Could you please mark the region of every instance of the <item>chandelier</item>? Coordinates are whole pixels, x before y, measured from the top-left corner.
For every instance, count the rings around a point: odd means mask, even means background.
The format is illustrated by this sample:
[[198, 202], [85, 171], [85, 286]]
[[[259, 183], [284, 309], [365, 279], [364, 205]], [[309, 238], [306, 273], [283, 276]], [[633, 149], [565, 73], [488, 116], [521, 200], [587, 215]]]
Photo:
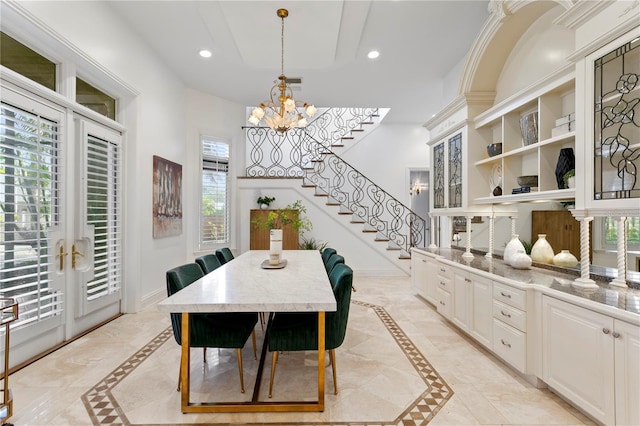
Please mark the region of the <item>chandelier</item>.
[[304, 127], [308, 124], [307, 119], [313, 117], [317, 111], [316, 106], [293, 100], [293, 93], [289, 84], [287, 84], [287, 78], [284, 74], [284, 21], [288, 14], [288, 9], [277, 9], [277, 16], [281, 18], [282, 23], [281, 36], [281, 74], [270, 91], [270, 99], [262, 102], [259, 106], [254, 108], [248, 120], [250, 124], [257, 126], [263, 118], [268, 126], [282, 134], [291, 129], [297, 127]]

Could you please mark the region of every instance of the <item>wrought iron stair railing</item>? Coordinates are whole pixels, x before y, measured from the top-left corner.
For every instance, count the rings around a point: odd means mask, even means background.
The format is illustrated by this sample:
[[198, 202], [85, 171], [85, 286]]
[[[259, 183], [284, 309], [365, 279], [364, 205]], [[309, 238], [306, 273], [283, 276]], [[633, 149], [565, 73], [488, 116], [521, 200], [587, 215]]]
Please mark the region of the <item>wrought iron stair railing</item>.
[[401, 257], [410, 257], [410, 247], [426, 245], [427, 221], [392, 196], [343, 159], [332, 150], [335, 146], [341, 146], [345, 137], [349, 137], [354, 129], [363, 129], [363, 124], [370, 123], [377, 113], [376, 109], [349, 109], [331, 108], [321, 115], [304, 129], [297, 129], [281, 134], [265, 127], [245, 127], [248, 146], [246, 175], [252, 177], [303, 177], [303, 186], [315, 188], [315, 195], [326, 196], [328, 205], [340, 204], [340, 213], [352, 214], [355, 222], [364, 222], [366, 227], [363, 231], [378, 232], [376, 240], [389, 241], [391, 246], [396, 247], [402, 251]]

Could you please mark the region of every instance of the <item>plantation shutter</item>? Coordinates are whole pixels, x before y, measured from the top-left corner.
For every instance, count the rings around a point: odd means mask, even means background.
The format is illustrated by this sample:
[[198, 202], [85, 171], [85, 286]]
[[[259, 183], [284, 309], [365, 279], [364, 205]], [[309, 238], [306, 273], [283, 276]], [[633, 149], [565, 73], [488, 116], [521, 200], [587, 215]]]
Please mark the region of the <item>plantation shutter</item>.
[[2, 229], [0, 236], [0, 297], [14, 297], [19, 304], [19, 319], [11, 327], [19, 327], [32, 323], [36, 323], [60, 314], [63, 309], [62, 294], [55, 286], [57, 260], [51, 236], [56, 227], [60, 227], [61, 183], [59, 123], [34, 110], [26, 111], [2, 101], [0, 109], [0, 222]]
[[228, 175], [229, 167], [229, 144], [206, 138], [202, 138], [202, 191], [201, 214], [201, 246], [218, 243], [225, 243], [229, 241]]
[[93, 253], [94, 257], [93, 272], [93, 279], [87, 283], [86, 297], [89, 301], [118, 292], [121, 287], [122, 263], [122, 251], [121, 242], [122, 236], [121, 193], [121, 156], [119, 144], [97, 138], [89, 135], [87, 142], [86, 213], [86, 224], [93, 229]]

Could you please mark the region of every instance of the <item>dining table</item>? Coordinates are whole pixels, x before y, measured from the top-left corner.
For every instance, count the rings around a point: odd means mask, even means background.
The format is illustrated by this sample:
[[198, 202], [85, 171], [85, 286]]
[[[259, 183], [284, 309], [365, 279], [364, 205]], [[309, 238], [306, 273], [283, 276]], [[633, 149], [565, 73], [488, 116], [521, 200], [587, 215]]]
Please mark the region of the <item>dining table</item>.
[[[180, 379], [181, 383], [181, 409], [183, 413], [202, 412], [245, 412], [324, 411], [325, 403], [324, 393], [325, 385], [325, 312], [335, 312], [338, 306], [319, 251], [315, 250], [286, 250], [282, 252], [283, 261], [276, 265], [269, 265], [269, 250], [249, 250], [157, 304], [159, 311], [170, 313], [181, 313], [182, 322], [181, 357]], [[317, 401], [265, 401], [259, 399], [259, 390], [266, 353], [268, 333], [262, 348], [253, 396], [250, 401], [224, 402], [209, 401], [205, 402], [190, 402], [190, 378], [189, 313], [230, 313], [234, 312], [317, 312], [318, 317], [317, 386]]]

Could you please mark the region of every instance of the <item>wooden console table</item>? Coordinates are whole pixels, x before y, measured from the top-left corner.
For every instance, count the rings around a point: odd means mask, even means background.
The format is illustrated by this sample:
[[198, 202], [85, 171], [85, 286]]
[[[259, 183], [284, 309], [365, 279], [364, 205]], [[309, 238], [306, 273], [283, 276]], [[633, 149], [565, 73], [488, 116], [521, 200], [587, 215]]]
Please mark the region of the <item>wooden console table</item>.
[[[269, 250], [270, 242], [269, 229], [261, 229], [254, 224], [254, 219], [268, 215], [272, 210], [264, 210], [252, 209], [250, 212], [250, 250]], [[299, 235], [298, 230], [294, 229], [290, 224], [283, 227], [283, 250], [299, 250]]]

